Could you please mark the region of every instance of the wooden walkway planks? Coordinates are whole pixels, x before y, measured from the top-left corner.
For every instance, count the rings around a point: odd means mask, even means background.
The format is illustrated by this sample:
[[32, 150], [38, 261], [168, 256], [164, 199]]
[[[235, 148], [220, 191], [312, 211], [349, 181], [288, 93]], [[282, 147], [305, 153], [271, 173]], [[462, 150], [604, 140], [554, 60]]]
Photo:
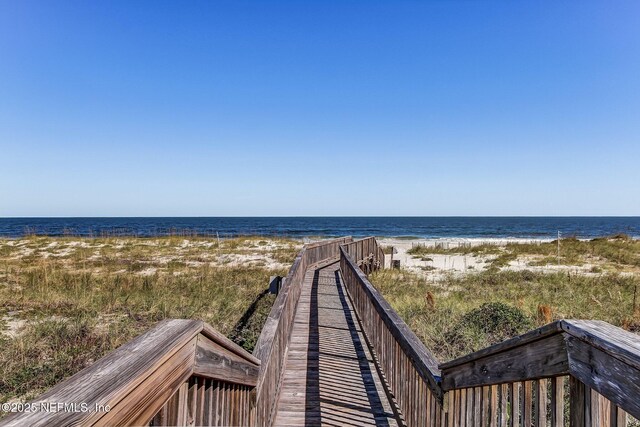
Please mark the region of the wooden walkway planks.
[[397, 422], [348, 297], [341, 282], [338, 262], [306, 272], [303, 289], [298, 304], [277, 407], [274, 426], [296, 426], [305, 425], [398, 426]]

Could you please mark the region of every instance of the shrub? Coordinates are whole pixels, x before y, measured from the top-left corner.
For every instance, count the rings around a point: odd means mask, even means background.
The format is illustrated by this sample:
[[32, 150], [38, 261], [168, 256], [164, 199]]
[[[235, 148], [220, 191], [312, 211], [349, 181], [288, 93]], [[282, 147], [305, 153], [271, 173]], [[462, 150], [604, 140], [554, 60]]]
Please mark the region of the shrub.
[[521, 334], [535, 327], [531, 319], [524, 314], [520, 309], [501, 302], [490, 302], [468, 312], [447, 332], [446, 339], [461, 353], [472, 352]]
[[460, 323], [460, 327], [476, 329], [490, 335], [500, 341], [522, 333], [534, 327], [533, 323], [520, 309], [501, 302], [486, 303], [464, 315]]

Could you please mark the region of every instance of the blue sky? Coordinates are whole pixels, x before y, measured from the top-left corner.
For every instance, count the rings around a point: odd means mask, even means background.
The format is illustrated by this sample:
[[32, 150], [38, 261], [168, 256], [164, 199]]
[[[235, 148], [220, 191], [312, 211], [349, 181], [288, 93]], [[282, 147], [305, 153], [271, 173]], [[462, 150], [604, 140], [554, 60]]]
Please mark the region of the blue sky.
[[0, 216], [453, 215], [640, 215], [640, 2], [524, 1], [323, 1], [89, 2], [0, 0]]

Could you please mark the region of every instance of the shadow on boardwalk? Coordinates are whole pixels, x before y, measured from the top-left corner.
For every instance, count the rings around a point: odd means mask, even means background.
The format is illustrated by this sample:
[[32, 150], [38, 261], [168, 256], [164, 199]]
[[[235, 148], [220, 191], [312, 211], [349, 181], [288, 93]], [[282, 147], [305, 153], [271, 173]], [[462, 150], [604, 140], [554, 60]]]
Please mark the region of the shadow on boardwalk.
[[[277, 425], [394, 426], [398, 425], [361, 330], [341, 282], [337, 264], [332, 264], [308, 274], [298, 307], [290, 352], [285, 369], [284, 383], [279, 400], [275, 423]], [[305, 390], [295, 390], [296, 386]]]

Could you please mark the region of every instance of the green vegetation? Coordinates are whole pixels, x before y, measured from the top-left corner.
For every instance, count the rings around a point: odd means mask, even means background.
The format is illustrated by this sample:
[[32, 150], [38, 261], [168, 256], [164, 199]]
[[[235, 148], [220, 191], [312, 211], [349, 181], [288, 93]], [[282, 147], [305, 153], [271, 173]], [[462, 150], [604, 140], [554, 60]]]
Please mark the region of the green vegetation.
[[[298, 242], [281, 239], [244, 238], [218, 241], [214, 239], [173, 237], [149, 239], [135, 238], [88, 239], [31, 237], [19, 240], [0, 240], [0, 328], [0, 403], [13, 399], [27, 399], [38, 394], [146, 330], [158, 321], [168, 318], [188, 318], [204, 320], [249, 350], [254, 346], [274, 297], [263, 294], [271, 275], [284, 275], [300, 247]], [[250, 314], [243, 315], [257, 301]]]
[[[445, 337], [455, 350], [464, 353], [467, 348], [482, 348], [487, 342], [496, 343], [521, 334], [533, 328], [533, 321], [525, 315], [523, 311], [517, 308], [501, 302], [485, 303], [463, 315], [457, 323], [445, 333]], [[455, 348], [456, 344], [459, 348]]]
[[420, 275], [404, 270], [381, 270], [372, 274], [369, 278], [411, 328], [441, 361], [449, 360], [501, 341], [557, 319], [566, 318], [579, 318], [600, 319], [633, 331], [640, 331], [640, 302], [634, 300], [640, 298], [640, 276], [614, 273], [594, 275], [569, 274], [565, 272], [543, 273], [528, 271], [496, 271], [491, 269], [483, 272], [472, 272], [462, 275], [446, 275], [441, 281], [433, 282]]
[[590, 240], [579, 240], [575, 238], [565, 238], [560, 240], [560, 255], [558, 259], [558, 241], [535, 243], [512, 243], [502, 246], [484, 244], [482, 245], [451, 248], [416, 246], [410, 249], [407, 253], [420, 258], [430, 254], [461, 254], [492, 257], [491, 266], [495, 268], [503, 267], [519, 257], [527, 257], [530, 266], [539, 266], [559, 264], [564, 265], [582, 265], [586, 263], [597, 264], [602, 268], [612, 271], [640, 271], [640, 240], [633, 239], [626, 235], [621, 234], [605, 238], [598, 238]]
[[251, 353], [254, 349], [261, 332], [264, 324], [268, 316], [275, 301], [276, 295], [270, 294], [266, 291], [261, 294], [246, 312], [242, 319], [241, 318], [229, 337], [235, 342]]

